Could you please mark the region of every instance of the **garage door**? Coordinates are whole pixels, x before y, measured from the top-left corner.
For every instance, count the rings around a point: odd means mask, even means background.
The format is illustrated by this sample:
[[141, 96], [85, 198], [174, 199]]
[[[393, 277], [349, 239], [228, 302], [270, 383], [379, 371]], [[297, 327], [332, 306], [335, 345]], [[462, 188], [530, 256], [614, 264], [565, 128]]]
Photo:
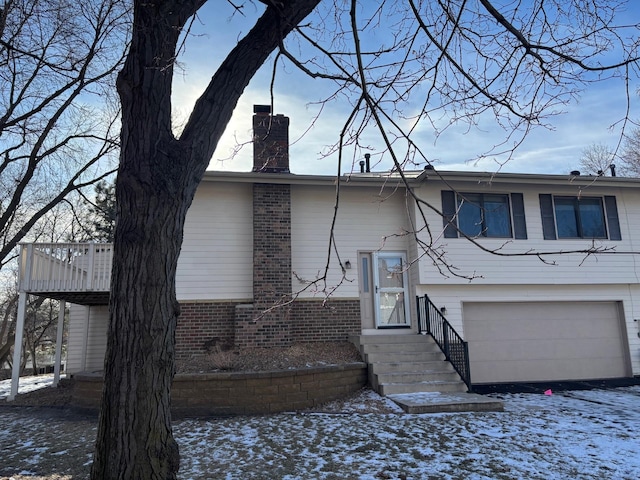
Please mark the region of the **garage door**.
[[489, 383], [616, 378], [628, 376], [626, 349], [617, 302], [529, 302], [525, 303], [463, 303], [465, 340], [468, 340], [472, 383]]

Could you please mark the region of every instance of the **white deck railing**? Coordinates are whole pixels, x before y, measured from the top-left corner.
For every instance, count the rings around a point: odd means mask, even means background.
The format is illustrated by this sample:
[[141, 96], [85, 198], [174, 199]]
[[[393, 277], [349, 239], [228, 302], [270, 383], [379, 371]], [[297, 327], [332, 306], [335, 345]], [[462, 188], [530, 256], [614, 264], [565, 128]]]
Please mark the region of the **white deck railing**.
[[108, 292], [110, 287], [110, 280], [113, 255], [113, 244], [85, 243], [34, 243], [21, 245], [20, 260], [20, 290], [33, 293], [42, 292]]

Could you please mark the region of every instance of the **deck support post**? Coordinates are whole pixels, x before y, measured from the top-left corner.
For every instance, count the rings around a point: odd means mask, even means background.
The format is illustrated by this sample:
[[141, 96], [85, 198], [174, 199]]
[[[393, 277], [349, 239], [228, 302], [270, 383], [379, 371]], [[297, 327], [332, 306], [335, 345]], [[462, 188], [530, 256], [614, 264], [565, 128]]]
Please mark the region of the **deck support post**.
[[83, 339], [81, 358], [81, 370], [82, 372], [86, 371], [88, 349], [89, 327], [91, 310], [91, 306], [86, 306], [86, 315], [84, 324]]
[[55, 387], [59, 384], [61, 369], [62, 347], [63, 340], [64, 320], [65, 314], [66, 304], [65, 300], [60, 300], [59, 305], [59, 311], [57, 329], [56, 346], [54, 366], [54, 377], [52, 386]]
[[9, 401], [13, 401], [18, 392], [22, 351], [23, 337], [28, 293], [23, 290], [20, 290], [19, 294], [16, 329], [15, 334], [13, 358], [12, 373], [11, 391], [7, 399]]

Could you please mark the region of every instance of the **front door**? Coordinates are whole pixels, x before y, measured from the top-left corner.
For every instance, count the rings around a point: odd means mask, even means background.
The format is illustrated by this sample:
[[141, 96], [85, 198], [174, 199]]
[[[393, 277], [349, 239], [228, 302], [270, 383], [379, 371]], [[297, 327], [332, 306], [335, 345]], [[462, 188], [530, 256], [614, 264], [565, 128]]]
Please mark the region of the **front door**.
[[409, 306], [407, 302], [408, 296], [407, 288], [408, 282], [406, 254], [398, 252], [374, 252], [373, 257], [374, 303], [376, 328], [410, 327]]

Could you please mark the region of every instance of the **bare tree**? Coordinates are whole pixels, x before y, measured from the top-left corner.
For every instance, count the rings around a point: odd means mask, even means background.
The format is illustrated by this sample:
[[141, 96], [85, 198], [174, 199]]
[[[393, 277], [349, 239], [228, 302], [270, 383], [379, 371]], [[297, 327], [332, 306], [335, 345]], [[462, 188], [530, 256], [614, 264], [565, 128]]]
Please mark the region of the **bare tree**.
[[126, 3], [121, 0], [93, 0], [86, 2], [70, 2], [62, 0], [6, 0], [0, 8], [0, 268], [15, 257], [15, 246], [34, 230], [47, 213], [70, 194], [91, 184], [113, 171], [118, 144], [116, 123], [117, 113], [111, 87], [123, 62], [129, 19]]
[[0, 291], [0, 368], [4, 367], [5, 362], [9, 361], [12, 345], [13, 347], [15, 336], [15, 321], [17, 314], [17, 308], [18, 296], [16, 290], [7, 288]]
[[614, 160], [615, 154], [607, 145], [599, 143], [595, 143], [583, 149], [580, 161], [580, 167], [586, 174], [595, 175], [606, 175], [610, 170], [611, 166], [615, 164]]
[[[244, 88], [273, 52], [275, 62], [289, 61], [312, 77], [328, 80], [339, 87], [333, 96], [350, 101], [353, 109], [338, 138], [340, 159], [347, 145], [358, 145], [360, 135], [369, 124], [376, 128], [401, 175], [404, 164], [429, 160], [413, 137], [423, 123], [438, 132], [454, 121], [474, 123], [481, 115], [489, 115], [505, 128], [506, 136], [494, 149], [511, 151], [534, 125], [545, 125], [545, 115], [572, 98], [583, 83], [608, 76], [626, 76], [637, 73], [637, 30], [613, 24], [620, 2], [597, 0], [540, 0], [494, 4], [489, 0], [344, 2], [311, 0], [266, 0], [253, 28], [237, 42], [216, 70], [178, 138], [171, 129], [171, 89], [174, 63], [181, 44], [181, 33], [206, 0], [135, 0], [131, 47], [116, 86], [123, 104], [120, 167], [116, 186], [117, 218], [105, 381], [91, 478], [175, 478], [179, 465], [178, 447], [172, 436], [170, 418], [170, 390], [174, 369], [174, 337], [179, 308], [175, 292], [175, 275], [186, 213], [205, 169]], [[228, 7], [242, 13], [244, 4], [228, 2]], [[436, 208], [416, 198], [419, 208]], [[303, 25], [303, 20], [316, 8], [316, 16]], [[294, 31], [296, 44], [286, 37]]]
[[635, 128], [630, 134], [625, 137], [621, 154], [620, 169], [620, 173], [623, 175], [633, 177], [640, 177], [640, 128]]
[[[55, 336], [57, 325], [57, 309], [60, 302], [39, 296], [28, 296], [23, 337], [23, 352], [22, 369], [24, 369], [28, 357], [31, 357], [33, 371], [37, 373], [37, 358], [43, 343], [50, 343]], [[30, 234], [31, 237], [43, 242], [53, 243], [63, 241], [77, 241], [78, 237], [74, 236], [76, 232], [92, 232], [93, 222], [97, 219], [87, 216], [79, 217], [73, 213], [79, 209], [70, 200], [66, 200], [54, 206], [37, 222]], [[0, 276], [0, 368], [10, 361], [10, 354], [14, 344], [17, 315], [18, 291], [18, 275], [15, 263], [4, 266]], [[91, 237], [97, 240], [98, 236]], [[79, 199], [73, 199], [80, 203]]]

